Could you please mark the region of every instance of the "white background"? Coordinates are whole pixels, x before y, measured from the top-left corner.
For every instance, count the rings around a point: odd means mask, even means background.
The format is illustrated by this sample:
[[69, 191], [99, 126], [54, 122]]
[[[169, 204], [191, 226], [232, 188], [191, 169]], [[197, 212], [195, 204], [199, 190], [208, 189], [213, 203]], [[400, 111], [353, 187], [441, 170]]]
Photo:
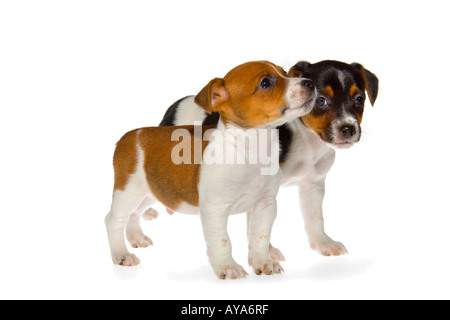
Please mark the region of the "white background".
[[[0, 253], [0, 298], [83, 299], [387, 299], [450, 298], [450, 240], [448, 121], [450, 115], [449, 84], [448, 4], [443, 1], [243, 1], [4, 1], [0, 2]], [[154, 247], [134, 250], [143, 263], [136, 268], [123, 268], [112, 265], [103, 219], [110, 207], [113, 181], [112, 157], [115, 143], [125, 131], [144, 126], [157, 126], [169, 104], [182, 97], [198, 92], [211, 78], [224, 76], [227, 71], [245, 61], [267, 59], [288, 69], [299, 60], [314, 62], [329, 59], [361, 63], [380, 78], [379, 95], [374, 108], [367, 104], [364, 119], [364, 137], [356, 147], [338, 152], [336, 163], [328, 177], [324, 209], [327, 232], [346, 245], [350, 255], [335, 258], [323, 257], [308, 248], [295, 188], [280, 189], [279, 212], [273, 231], [273, 243], [285, 254], [284, 274], [268, 277], [251, 274], [246, 280], [224, 282], [216, 279], [208, 263], [199, 217], [176, 214], [170, 217], [161, 209], [161, 216], [154, 222], [143, 222], [144, 230], [153, 240]], [[229, 229], [235, 257], [248, 271], [245, 216], [230, 217]]]

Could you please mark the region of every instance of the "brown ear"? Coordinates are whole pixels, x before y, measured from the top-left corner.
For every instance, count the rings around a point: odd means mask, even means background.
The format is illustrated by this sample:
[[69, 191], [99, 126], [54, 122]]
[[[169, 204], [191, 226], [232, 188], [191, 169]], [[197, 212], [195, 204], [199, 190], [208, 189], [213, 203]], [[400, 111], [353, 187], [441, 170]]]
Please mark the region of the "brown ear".
[[360, 64], [356, 63], [351, 64], [358, 69], [360, 71], [364, 81], [365, 89], [368, 93], [369, 99], [373, 107], [378, 94], [378, 79], [373, 73], [366, 69]]
[[202, 108], [209, 114], [210, 114], [219, 110], [220, 105], [227, 101], [229, 97], [229, 93], [224, 86], [224, 80], [219, 78], [215, 78], [208, 83], [208, 85], [203, 88], [197, 95], [193, 101]]

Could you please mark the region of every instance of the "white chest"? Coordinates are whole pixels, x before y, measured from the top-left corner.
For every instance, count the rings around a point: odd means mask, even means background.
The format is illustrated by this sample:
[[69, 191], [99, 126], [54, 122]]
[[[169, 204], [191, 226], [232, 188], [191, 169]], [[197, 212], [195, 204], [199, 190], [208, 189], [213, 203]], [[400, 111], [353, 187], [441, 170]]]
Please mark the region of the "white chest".
[[317, 180], [323, 178], [328, 172], [334, 162], [335, 155], [335, 151], [323, 142], [322, 142], [318, 136], [302, 125], [299, 123], [294, 122], [290, 124], [293, 132], [292, 141], [288, 156], [282, 166], [282, 180], [281, 184], [284, 186], [297, 185], [301, 180], [306, 179]]
[[199, 192], [200, 205], [213, 202], [222, 207], [226, 206], [229, 213], [239, 213], [249, 210], [260, 200], [266, 198], [275, 198], [281, 181], [281, 174], [278, 161], [279, 149], [277, 132], [266, 129], [256, 129], [252, 131], [223, 131], [220, 127], [211, 137], [212, 141], [205, 149], [200, 175]]

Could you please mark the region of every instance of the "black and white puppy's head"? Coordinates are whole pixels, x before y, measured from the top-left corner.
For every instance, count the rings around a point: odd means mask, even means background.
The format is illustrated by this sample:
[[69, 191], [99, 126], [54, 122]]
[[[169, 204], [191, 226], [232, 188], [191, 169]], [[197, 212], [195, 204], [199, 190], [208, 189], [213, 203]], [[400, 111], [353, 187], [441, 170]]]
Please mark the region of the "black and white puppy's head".
[[378, 80], [376, 76], [358, 63], [348, 64], [336, 61], [327, 60], [313, 64], [303, 61], [301, 61], [291, 68], [288, 75], [292, 77], [303, 77], [311, 79], [317, 88], [318, 94], [315, 105], [311, 113], [305, 116], [301, 117], [301, 121], [312, 130], [325, 142], [336, 148], [348, 148], [361, 139], [361, 122], [363, 117], [364, 105], [366, 98], [365, 91], [371, 103], [373, 106], [376, 99], [378, 91]]

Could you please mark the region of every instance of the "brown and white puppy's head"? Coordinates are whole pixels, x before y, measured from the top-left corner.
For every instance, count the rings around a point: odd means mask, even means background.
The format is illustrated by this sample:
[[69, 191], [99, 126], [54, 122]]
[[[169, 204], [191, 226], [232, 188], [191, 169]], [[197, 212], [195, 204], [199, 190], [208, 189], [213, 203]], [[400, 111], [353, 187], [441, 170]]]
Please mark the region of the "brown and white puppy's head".
[[208, 113], [219, 112], [222, 120], [225, 124], [230, 123], [243, 128], [253, 128], [265, 126], [275, 127], [310, 112], [314, 105], [316, 97], [316, 91], [311, 80], [298, 78], [289, 78], [281, 67], [266, 61], [256, 61], [242, 64], [228, 72], [224, 78], [216, 78], [210, 81], [207, 86], [202, 89], [195, 98], [195, 102]]
[[315, 105], [310, 114], [301, 117], [301, 121], [312, 130], [325, 142], [336, 148], [348, 148], [360, 140], [361, 136], [361, 122], [363, 117], [364, 105], [366, 98], [365, 92], [367, 92], [368, 97], [372, 105], [374, 105], [378, 92], [378, 78], [371, 72], [358, 63], [348, 64], [336, 61], [327, 60], [312, 64], [308, 62], [301, 61], [291, 68], [288, 75], [294, 77], [298, 77], [311, 79], [316, 87], [318, 94]]

